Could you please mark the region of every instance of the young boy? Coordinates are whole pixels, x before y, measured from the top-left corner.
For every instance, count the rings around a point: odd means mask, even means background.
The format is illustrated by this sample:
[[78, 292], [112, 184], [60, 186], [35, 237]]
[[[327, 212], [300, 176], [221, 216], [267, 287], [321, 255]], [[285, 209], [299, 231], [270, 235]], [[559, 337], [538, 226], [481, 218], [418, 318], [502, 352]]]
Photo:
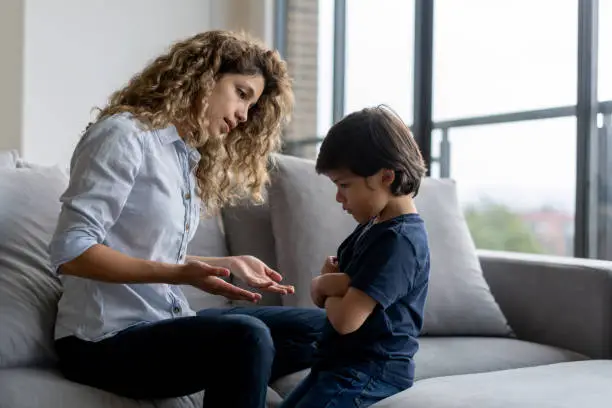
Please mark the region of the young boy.
[[319, 276], [313, 280], [311, 290], [313, 302], [327, 311], [327, 325], [319, 345], [319, 357], [311, 372], [286, 399], [282, 408], [322, 408], [333, 402], [335, 407], [366, 407], [412, 386], [414, 378], [414, 356], [418, 348], [418, 337], [423, 325], [423, 315], [429, 280], [429, 250], [426, 229], [413, 201], [426, 170], [420, 151], [407, 126], [385, 106], [366, 109], [350, 114], [332, 127], [322, 144], [316, 165], [317, 172], [330, 178], [337, 186], [336, 201], [360, 223], [355, 230], [338, 248], [337, 257], [328, 257]]

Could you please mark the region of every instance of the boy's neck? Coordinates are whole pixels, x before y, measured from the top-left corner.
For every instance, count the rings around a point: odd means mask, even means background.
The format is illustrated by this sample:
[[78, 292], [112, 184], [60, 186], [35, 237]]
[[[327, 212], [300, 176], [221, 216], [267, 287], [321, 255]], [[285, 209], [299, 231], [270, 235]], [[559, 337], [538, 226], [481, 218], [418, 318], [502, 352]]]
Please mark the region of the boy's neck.
[[412, 197], [408, 195], [405, 196], [393, 197], [389, 200], [387, 204], [378, 216], [376, 222], [383, 222], [394, 218], [402, 215], [409, 214], [417, 213], [417, 210], [414, 201]]

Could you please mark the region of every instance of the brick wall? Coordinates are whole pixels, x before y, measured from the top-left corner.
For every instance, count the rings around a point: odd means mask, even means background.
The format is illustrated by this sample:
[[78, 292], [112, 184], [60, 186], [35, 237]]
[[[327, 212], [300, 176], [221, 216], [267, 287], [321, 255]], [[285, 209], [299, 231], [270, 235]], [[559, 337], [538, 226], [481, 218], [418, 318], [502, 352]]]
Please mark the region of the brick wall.
[[[318, 30], [318, 0], [287, 0], [287, 9], [286, 57], [290, 74], [294, 82], [295, 106], [292, 123], [286, 128], [285, 139], [293, 141], [312, 138], [317, 136], [317, 94]], [[299, 156], [314, 158], [316, 151], [314, 146], [295, 149], [292, 153]]]

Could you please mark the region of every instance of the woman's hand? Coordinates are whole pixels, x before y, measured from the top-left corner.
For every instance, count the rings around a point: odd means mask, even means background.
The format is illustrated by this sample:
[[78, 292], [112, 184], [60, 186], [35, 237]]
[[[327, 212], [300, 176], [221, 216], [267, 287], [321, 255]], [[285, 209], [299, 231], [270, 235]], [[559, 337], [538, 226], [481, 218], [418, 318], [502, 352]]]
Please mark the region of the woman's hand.
[[338, 261], [336, 256], [330, 256], [328, 257], [327, 257], [323, 266], [321, 270], [321, 275], [324, 275], [330, 273], [338, 273], [339, 271]]
[[245, 300], [253, 302], [258, 302], [261, 298], [261, 294], [256, 293], [240, 288], [225, 281], [221, 277], [228, 277], [230, 273], [229, 269], [223, 267], [213, 266], [197, 260], [189, 260], [183, 265], [181, 265], [179, 272], [180, 277], [179, 282], [188, 284], [206, 292], [211, 294], [223, 296], [232, 300]]
[[283, 294], [294, 294], [294, 287], [290, 285], [282, 285], [278, 283], [283, 279], [281, 275], [267, 266], [264, 262], [253, 256], [234, 256], [228, 258], [228, 267], [233, 274], [251, 287], [271, 292]]

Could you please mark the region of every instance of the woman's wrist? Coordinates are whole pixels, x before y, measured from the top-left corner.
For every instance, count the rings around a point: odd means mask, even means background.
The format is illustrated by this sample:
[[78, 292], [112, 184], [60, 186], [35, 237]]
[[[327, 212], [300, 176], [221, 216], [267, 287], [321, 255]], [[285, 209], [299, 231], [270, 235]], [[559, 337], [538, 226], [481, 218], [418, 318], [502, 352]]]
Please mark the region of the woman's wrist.
[[234, 264], [233, 258], [237, 258], [235, 256], [219, 257], [206, 257], [189, 255], [185, 258], [188, 261], [192, 260], [202, 262], [212, 266], [223, 267], [232, 270], [233, 262]]

